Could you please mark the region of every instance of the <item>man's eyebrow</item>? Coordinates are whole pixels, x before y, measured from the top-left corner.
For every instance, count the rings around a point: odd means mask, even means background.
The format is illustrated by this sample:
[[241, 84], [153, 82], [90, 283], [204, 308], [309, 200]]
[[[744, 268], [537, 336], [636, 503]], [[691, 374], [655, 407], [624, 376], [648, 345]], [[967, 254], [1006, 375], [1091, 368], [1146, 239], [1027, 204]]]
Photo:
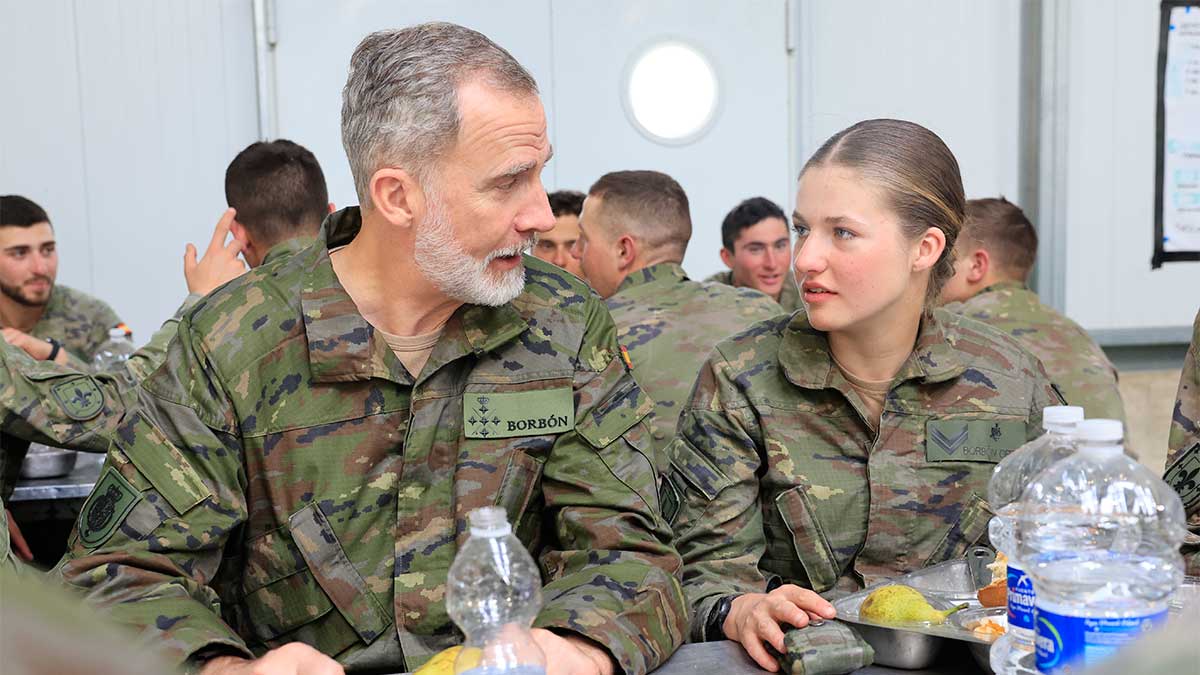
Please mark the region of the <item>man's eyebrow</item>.
[[17, 252], [23, 250], [27, 250], [31, 248], [29, 245], [16, 245], [2, 249], [6, 252]]
[[793, 224], [802, 223], [806, 222], [801, 214], [800, 214], [798, 210], [793, 212], [792, 217]]
[[[502, 180], [514, 177], [531, 170], [537, 166], [538, 162], [535, 160], [531, 160], [509, 167], [496, 176], [496, 180]], [[542, 162], [543, 164], [548, 163], [553, 156], [553, 146], [549, 144], [546, 158]]]

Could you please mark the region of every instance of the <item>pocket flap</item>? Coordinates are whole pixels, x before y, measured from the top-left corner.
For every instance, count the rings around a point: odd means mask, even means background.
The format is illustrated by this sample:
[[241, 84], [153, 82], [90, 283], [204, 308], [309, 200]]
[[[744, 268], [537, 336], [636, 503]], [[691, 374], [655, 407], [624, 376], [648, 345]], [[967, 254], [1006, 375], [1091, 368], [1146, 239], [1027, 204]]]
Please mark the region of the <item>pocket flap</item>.
[[576, 432], [596, 449], [604, 449], [640, 421], [653, 409], [653, 402], [630, 376], [626, 375], [615, 390], [604, 400], [579, 419], [576, 425]]
[[684, 438], [678, 438], [668, 447], [671, 458], [672, 473], [711, 501], [723, 490], [734, 483], [712, 462], [702, 453], [693, 448]]
[[797, 486], [778, 495], [774, 504], [792, 535], [795, 552], [806, 572], [813, 591], [820, 593], [833, 588], [836, 584], [839, 574], [838, 568], [827, 539], [819, 523], [816, 519], [805, 486]]
[[317, 505], [313, 503], [288, 517], [294, 542], [307, 563], [309, 570], [335, 606], [364, 642], [370, 643], [392, 623], [389, 614], [384, 612], [373, 593], [345, 554], [330, 524]]

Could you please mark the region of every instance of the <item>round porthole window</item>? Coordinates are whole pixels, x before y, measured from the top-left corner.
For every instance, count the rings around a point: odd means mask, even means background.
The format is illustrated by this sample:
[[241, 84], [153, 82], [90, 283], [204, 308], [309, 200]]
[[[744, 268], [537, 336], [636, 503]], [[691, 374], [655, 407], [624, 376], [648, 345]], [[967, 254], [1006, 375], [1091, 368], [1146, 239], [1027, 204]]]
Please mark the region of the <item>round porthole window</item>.
[[635, 127], [652, 140], [669, 145], [682, 145], [698, 139], [710, 128], [717, 115], [719, 100], [719, 84], [717, 74], [709, 59], [694, 46], [675, 40], [668, 40], [654, 43], [635, 54], [626, 70], [624, 86], [624, 100], [627, 113]]

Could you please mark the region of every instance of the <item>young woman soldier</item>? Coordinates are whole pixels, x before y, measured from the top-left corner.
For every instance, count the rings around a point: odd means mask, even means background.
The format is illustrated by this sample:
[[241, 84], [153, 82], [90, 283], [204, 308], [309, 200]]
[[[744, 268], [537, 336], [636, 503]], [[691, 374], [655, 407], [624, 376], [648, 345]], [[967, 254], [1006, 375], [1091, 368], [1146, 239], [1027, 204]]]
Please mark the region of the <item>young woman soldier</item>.
[[691, 640], [736, 639], [764, 669], [778, 668], [763, 643], [783, 651], [783, 630], [835, 612], [820, 595], [857, 590], [870, 583], [958, 556], [985, 537], [991, 511], [985, 501], [987, 483], [996, 461], [1040, 432], [1042, 407], [1061, 403], [1038, 361], [1012, 339], [988, 326], [932, 308], [944, 281], [953, 274], [951, 249], [963, 221], [965, 200], [957, 161], [939, 137], [915, 123], [870, 119], [832, 136], [810, 159], [800, 175], [794, 216], [797, 250], [793, 266], [806, 311], [759, 324], [719, 345], [702, 371], [677, 431], [670, 482], [682, 496], [674, 527], [684, 563], [684, 588], [693, 611]]

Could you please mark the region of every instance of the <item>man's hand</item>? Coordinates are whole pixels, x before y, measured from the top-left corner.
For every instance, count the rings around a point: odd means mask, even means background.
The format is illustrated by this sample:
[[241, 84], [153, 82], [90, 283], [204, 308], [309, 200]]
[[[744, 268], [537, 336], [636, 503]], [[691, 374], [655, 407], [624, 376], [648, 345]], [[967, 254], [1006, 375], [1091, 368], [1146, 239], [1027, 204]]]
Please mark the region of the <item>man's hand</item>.
[[187, 243], [184, 259], [184, 273], [189, 292], [200, 295], [206, 295], [221, 285], [243, 274], [247, 268], [244, 262], [238, 256], [242, 249], [242, 243], [234, 237], [226, 243], [236, 212], [234, 208], [227, 208], [216, 225], [212, 238], [203, 257], [197, 262], [197, 250], [193, 244]]
[[811, 619], [832, 619], [837, 615], [832, 605], [814, 592], [788, 583], [767, 594], [757, 593], [744, 594], [734, 599], [723, 627], [726, 637], [742, 644], [748, 654], [764, 669], [773, 672], [778, 671], [778, 663], [765, 649], [763, 643], [768, 643], [781, 654], [785, 651], [784, 634], [781, 624], [786, 623], [797, 628], [805, 627]]
[[272, 650], [254, 661], [232, 656], [222, 656], [209, 660], [200, 672], [201, 675], [344, 675], [344, 669], [339, 663], [304, 643], [294, 642]]
[[[7, 343], [24, 351], [32, 358], [36, 360], [47, 360], [52, 350], [52, 345], [44, 340], [35, 337], [14, 328], [7, 327], [0, 330], [3, 338]], [[61, 348], [54, 362], [62, 364], [67, 363], [68, 356], [65, 349]]]
[[11, 550], [21, 559], [27, 562], [33, 562], [33, 555], [17, 523], [13, 517], [11, 510], [6, 509], [6, 513], [11, 546]]
[[547, 667], [547, 675], [613, 675], [615, 666], [612, 658], [606, 651], [585, 638], [574, 636], [564, 637], [545, 629], [535, 628], [532, 632], [534, 640], [545, 655]]

